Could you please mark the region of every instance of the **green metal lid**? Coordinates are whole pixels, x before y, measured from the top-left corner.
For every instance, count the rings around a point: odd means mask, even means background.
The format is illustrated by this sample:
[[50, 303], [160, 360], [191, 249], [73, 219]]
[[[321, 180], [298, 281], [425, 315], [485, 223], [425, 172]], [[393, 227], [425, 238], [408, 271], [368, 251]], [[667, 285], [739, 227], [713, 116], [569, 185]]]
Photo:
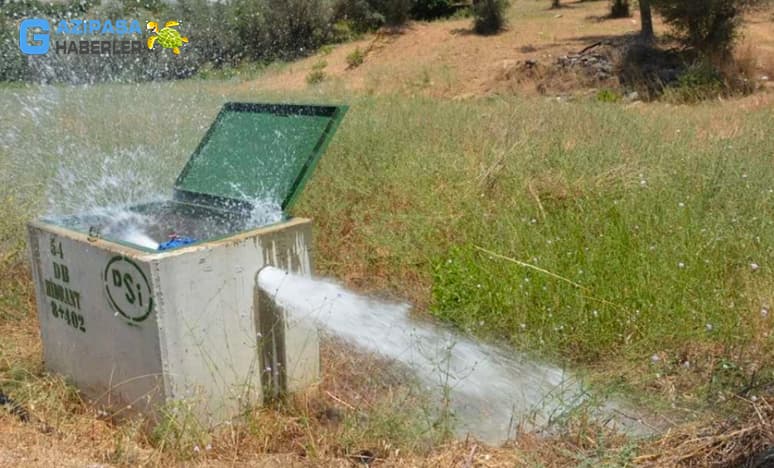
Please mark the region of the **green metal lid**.
[[302, 188], [347, 110], [347, 106], [330, 106], [242, 103], [226, 103], [176, 181], [175, 188], [179, 197], [208, 204], [238, 202], [275, 202], [284, 210], [290, 207]]

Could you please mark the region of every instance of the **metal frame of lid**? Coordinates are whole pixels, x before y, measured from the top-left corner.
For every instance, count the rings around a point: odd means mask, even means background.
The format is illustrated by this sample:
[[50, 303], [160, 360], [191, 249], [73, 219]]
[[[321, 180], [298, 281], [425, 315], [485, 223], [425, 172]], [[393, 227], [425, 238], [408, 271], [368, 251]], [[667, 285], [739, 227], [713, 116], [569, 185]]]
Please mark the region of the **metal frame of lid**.
[[[283, 197], [279, 202], [284, 213], [293, 205], [327, 147], [333, 135], [349, 107], [346, 106], [312, 105], [230, 102], [225, 104], [179, 175], [175, 183], [175, 200], [202, 205], [215, 206], [231, 210], [236, 209], [241, 210], [253, 208], [250, 201], [217, 193], [209, 193], [205, 190], [191, 190], [185, 186], [194, 171], [201, 171], [205, 169], [195, 167], [202, 157], [211, 157], [213, 156], [204, 154], [208, 144], [221, 129], [221, 125], [230, 114], [245, 112], [280, 118], [285, 117], [321, 117], [327, 120], [321, 131], [308, 130], [309, 135], [316, 135], [317, 139], [309, 154], [301, 155], [303, 162]], [[263, 155], [255, 155], [257, 163]]]

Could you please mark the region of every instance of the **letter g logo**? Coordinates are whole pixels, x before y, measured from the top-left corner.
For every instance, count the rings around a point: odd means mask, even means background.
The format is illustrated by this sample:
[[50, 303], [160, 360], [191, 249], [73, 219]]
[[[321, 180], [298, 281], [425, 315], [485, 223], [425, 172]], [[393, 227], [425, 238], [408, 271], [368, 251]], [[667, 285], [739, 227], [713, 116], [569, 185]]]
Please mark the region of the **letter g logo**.
[[[37, 18], [31, 18], [21, 21], [19, 29], [19, 46], [22, 53], [29, 55], [41, 55], [47, 53], [50, 48], [50, 35], [49, 37], [50, 26], [48, 20]], [[33, 29], [31, 41], [28, 41], [28, 32]], [[40, 30], [38, 33], [34, 29]]]

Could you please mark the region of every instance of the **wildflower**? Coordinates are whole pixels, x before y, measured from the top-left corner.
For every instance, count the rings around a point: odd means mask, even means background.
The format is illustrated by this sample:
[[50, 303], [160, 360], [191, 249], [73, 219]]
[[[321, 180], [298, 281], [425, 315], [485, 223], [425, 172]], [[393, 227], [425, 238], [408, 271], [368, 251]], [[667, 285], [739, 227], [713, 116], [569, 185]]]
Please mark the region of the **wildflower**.
[[760, 313], [762, 318], [766, 318], [768, 316], [769, 312], [769, 307], [767, 306], [763, 306], [760, 311]]
[[756, 271], [761, 267], [758, 264], [753, 262], [753, 263], [750, 264], [750, 267], [752, 271]]
[[193, 449], [193, 450], [195, 453], [199, 453], [200, 451], [200, 449], [198, 445], [195, 445]]
[[656, 363], [660, 361], [661, 358], [660, 357], [658, 354], [653, 354], [651, 357], [651, 361], [652, 363]]
[[705, 327], [707, 331], [707, 332], [711, 332], [713, 329], [714, 328], [712, 324], [711, 323], [707, 323]]
[[685, 263], [683, 262], [678, 262], [678, 267], [682, 269], [683, 268], [685, 267]]

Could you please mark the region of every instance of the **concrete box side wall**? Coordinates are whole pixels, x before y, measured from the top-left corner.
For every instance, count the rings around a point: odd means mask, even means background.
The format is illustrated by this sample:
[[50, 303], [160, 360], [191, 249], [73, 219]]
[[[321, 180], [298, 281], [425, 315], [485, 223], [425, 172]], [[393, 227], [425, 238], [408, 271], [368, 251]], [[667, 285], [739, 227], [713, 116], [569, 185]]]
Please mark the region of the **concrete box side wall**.
[[[256, 300], [255, 320], [262, 320], [268, 317], [281, 317], [283, 329], [282, 338], [284, 365], [283, 379], [285, 387], [283, 391], [293, 393], [304, 389], [318, 381], [320, 372], [319, 337], [318, 331], [314, 322], [291, 317], [282, 309], [272, 303], [268, 305], [274, 310], [260, 310], [268, 302], [264, 300]], [[278, 236], [262, 236], [261, 242], [268, 265], [306, 276], [313, 274], [311, 250], [313, 243], [311, 222], [299, 234]]]
[[[128, 405], [133, 410], [149, 412], [164, 400], [160, 352], [157, 325], [152, 314], [145, 320], [136, 322], [120, 314], [109, 297], [110, 289], [119, 303], [127, 299], [118, 297], [131, 294], [137, 304], [142, 302], [143, 310], [149, 310], [153, 304], [140, 301], [139, 294], [144, 294], [144, 301], [151, 299], [150, 268], [139, 258], [128, 258], [125, 251], [112, 251], [109, 244], [99, 241], [91, 242], [83, 235], [51, 225], [39, 223], [29, 226], [29, 240], [46, 369], [65, 376], [88, 398], [123, 413]], [[112, 275], [105, 274], [114, 258], [113, 266], [119, 269], [123, 266], [128, 274], [137, 279], [137, 284], [131, 283], [131, 291], [127, 291], [128, 283], [117, 286], [111, 283]], [[148, 281], [141, 281], [142, 276], [148, 277]]]
[[[157, 288], [154, 296], [160, 329], [163, 362], [169, 398], [185, 402], [204, 424], [213, 424], [237, 415], [250, 406], [262, 403], [260, 339], [255, 317], [254, 291], [256, 274], [264, 265], [271, 264], [308, 274], [310, 266], [308, 244], [311, 230], [309, 220], [292, 220], [286, 223], [245, 233], [226, 239], [205, 243], [153, 258], [151, 270]], [[315, 358], [319, 360], [318, 352], [315, 347]], [[313, 370], [318, 371], [317, 362]]]

